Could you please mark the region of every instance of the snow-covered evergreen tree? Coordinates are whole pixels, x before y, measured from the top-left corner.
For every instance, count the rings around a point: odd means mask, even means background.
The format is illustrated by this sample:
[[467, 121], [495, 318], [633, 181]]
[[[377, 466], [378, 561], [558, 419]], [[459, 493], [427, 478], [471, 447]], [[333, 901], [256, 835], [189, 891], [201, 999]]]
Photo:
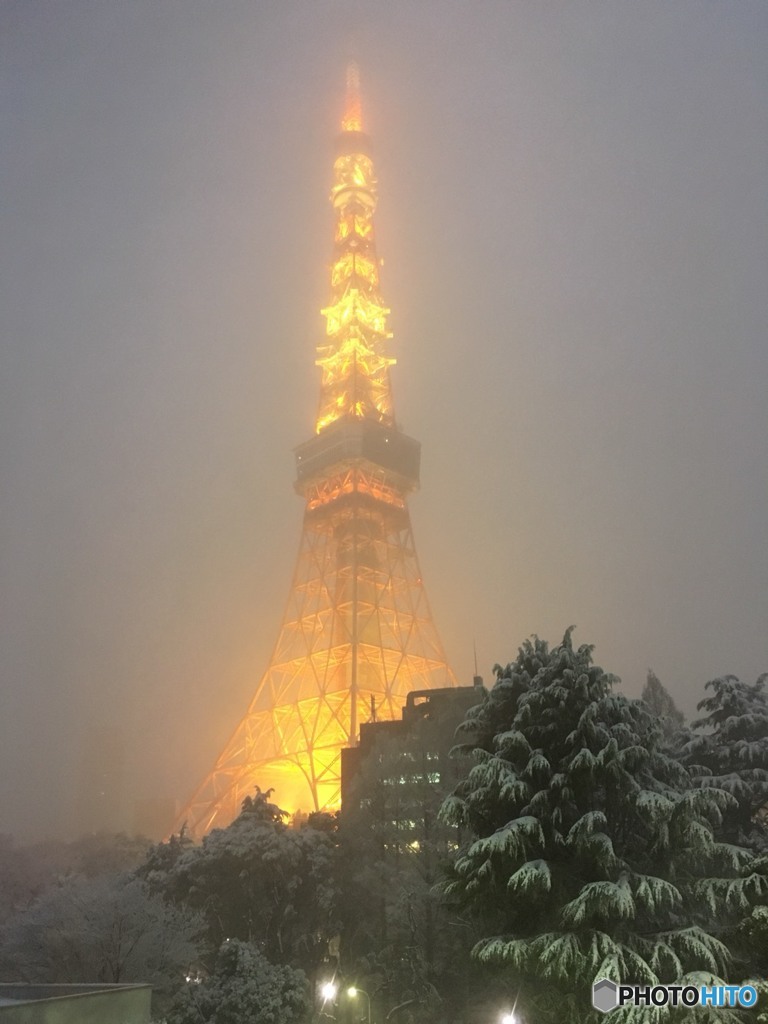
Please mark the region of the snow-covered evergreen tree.
[[721, 833], [728, 841], [749, 846], [757, 851], [768, 852], [768, 694], [766, 690], [767, 675], [760, 676], [752, 685], [729, 675], [709, 681], [705, 686], [713, 692], [698, 704], [698, 709], [707, 713], [693, 724], [694, 734], [682, 750], [682, 760], [703, 785], [716, 786], [731, 793], [737, 803], [726, 811]]
[[685, 719], [683, 713], [678, 709], [671, 695], [653, 671], [649, 668], [641, 697], [658, 719], [662, 732], [663, 737], [670, 749], [677, 747], [688, 737], [680, 737], [684, 729]]
[[[602, 977], [640, 983], [701, 981], [703, 977], [739, 978], [741, 969], [729, 947], [730, 932], [766, 889], [766, 878], [755, 870], [751, 853], [716, 840], [715, 831], [734, 800], [729, 793], [715, 787], [694, 787], [686, 768], [664, 752], [659, 725], [645, 704], [611, 692], [615, 679], [592, 663], [592, 647], [573, 648], [570, 629], [561, 644], [553, 649], [536, 637], [524, 643], [515, 662], [497, 671], [497, 681], [483, 703], [470, 712], [463, 726], [475, 764], [442, 809], [447, 819], [468, 828], [472, 837], [458, 856], [445, 891], [483, 923], [484, 937], [472, 952], [481, 962], [503, 966], [518, 995], [523, 1018], [542, 1024], [584, 1024], [602, 1019], [591, 1007], [590, 987]], [[666, 1011], [644, 1008], [642, 1012], [614, 1011], [613, 1024], [633, 1020], [647, 1024], [666, 1018]], [[719, 1008], [717, 1021], [738, 1018]]]

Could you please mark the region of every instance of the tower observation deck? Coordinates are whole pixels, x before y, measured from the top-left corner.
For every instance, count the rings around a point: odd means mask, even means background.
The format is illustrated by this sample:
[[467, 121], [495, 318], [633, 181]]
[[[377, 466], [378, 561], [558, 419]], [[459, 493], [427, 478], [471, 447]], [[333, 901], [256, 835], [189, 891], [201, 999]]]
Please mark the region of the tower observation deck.
[[218, 760], [177, 821], [198, 836], [233, 819], [256, 786], [275, 789], [275, 802], [289, 810], [334, 809], [340, 802], [340, 751], [357, 743], [362, 722], [397, 719], [409, 691], [456, 685], [431, 616], [414, 545], [406, 496], [419, 485], [420, 445], [397, 427], [391, 391], [389, 313], [381, 297], [374, 228], [377, 193], [370, 140], [363, 130], [358, 70], [354, 64], [348, 68], [346, 106], [336, 143], [331, 200], [335, 219], [330, 303], [323, 311], [327, 328], [315, 360], [322, 373], [314, 436], [296, 448], [296, 489], [306, 503], [297, 563], [277, 643], [248, 709]]

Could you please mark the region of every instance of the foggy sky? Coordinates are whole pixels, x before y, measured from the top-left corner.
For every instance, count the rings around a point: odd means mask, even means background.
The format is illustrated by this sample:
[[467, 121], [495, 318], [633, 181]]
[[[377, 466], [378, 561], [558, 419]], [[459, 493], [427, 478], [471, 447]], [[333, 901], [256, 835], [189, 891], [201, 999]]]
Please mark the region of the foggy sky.
[[377, 232], [396, 358], [393, 385], [400, 427], [422, 442], [422, 489], [410, 502], [416, 545], [436, 622], [459, 680], [470, 682], [474, 642], [486, 681], [532, 631], [557, 643], [568, 625], [635, 697], [651, 666], [689, 715], [707, 679], [729, 671], [749, 681], [767, 669], [766, 406], [768, 293], [768, 6], [758, 0], [604, 0], [436, 2], [268, 2], [264, 0], [6, 0], [0, 7], [0, 320], [2, 327], [0, 425], [0, 830], [27, 836], [72, 832], [78, 788], [96, 735], [125, 742], [123, 824], [132, 826], [133, 799], [157, 793], [187, 800], [244, 714], [276, 639], [299, 541], [303, 503], [293, 492], [293, 448], [312, 434], [319, 382], [313, 349], [322, 336], [333, 225], [328, 196], [346, 61], [357, 56], [380, 187]]

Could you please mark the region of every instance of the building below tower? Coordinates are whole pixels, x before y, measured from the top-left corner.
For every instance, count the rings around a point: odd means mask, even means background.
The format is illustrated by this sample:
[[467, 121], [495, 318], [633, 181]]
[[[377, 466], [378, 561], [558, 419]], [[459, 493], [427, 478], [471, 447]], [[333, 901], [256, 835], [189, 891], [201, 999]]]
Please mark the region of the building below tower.
[[359, 745], [342, 749], [341, 774], [342, 818], [348, 820], [363, 813], [373, 828], [395, 829], [404, 845], [417, 849], [420, 841], [435, 823], [440, 805], [465, 773], [460, 758], [451, 758], [450, 752], [457, 744], [455, 733], [469, 708], [479, 703], [485, 693], [480, 676], [476, 678], [474, 685], [415, 691], [408, 694], [399, 720], [371, 721], [361, 725]]
[[465, 997], [454, 967], [472, 946], [466, 925], [443, 902], [437, 889], [462, 839], [459, 829], [440, 820], [440, 806], [467, 771], [467, 759], [450, 752], [467, 737], [455, 735], [468, 710], [479, 703], [486, 694], [479, 677], [475, 685], [411, 691], [398, 720], [365, 722], [361, 727], [359, 745], [342, 750], [341, 769], [342, 803], [339, 832], [350, 866], [345, 888], [341, 957], [347, 972], [378, 993], [374, 1000], [379, 1015], [396, 1003], [395, 992], [409, 991], [420, 1000], [428, 999], [428, 991], [444, 990], [460, 1001]]

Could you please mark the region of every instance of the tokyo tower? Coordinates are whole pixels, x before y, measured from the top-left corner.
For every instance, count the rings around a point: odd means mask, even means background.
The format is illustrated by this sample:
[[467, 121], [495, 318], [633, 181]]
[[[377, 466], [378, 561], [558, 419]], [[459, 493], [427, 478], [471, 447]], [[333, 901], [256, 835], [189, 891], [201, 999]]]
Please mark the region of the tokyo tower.
[[336, 145], [331, 200], [335, 222], [330, 303], [323, 311], [327, 334], [317, 352], [322, 381], [314, 436], [296, 449], [296, 489], [306, 502], [297, 563], [279, 635], [266, 671], [246, 713], [213, 768], [177, 820], [196, 836], [231, 822], [255, 787], [274, 788], [276, 803], [291, 810], [333, 809], [340, 802], [340, 750], [356, 743], [361, 721], [397, 719], [409, 691], [456, 685], [430, 612], [416, 554], [406, 498], [419, 484], [420, 444], [398, 428], [391, 397], [388, 311], [381, 296], [374, 229], [377, 194], [370, 140], [363, 130], [358, 70], [354, 64], [348, 68], [346, 104]]

